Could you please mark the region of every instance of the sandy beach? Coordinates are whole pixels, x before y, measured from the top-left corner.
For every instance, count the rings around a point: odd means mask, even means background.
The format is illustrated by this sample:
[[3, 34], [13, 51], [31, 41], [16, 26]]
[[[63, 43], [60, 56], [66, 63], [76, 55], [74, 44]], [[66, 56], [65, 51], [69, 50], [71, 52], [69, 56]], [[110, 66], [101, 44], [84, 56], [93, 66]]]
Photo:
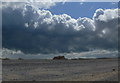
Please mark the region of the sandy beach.
[[118, 81], [118, 60], [116, 59], [92, 59], [90, 60], [3, 60], [3, 77], [3, 81]]

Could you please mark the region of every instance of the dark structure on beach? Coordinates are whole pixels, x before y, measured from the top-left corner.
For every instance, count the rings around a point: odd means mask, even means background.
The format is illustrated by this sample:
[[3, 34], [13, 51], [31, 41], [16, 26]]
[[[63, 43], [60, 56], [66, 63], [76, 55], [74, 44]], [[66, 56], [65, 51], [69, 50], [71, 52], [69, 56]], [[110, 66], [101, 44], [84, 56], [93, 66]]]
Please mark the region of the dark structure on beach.
[[65, 60], [67, 59], [63, 56], [57, 56], [52, 59], [54, 60]]

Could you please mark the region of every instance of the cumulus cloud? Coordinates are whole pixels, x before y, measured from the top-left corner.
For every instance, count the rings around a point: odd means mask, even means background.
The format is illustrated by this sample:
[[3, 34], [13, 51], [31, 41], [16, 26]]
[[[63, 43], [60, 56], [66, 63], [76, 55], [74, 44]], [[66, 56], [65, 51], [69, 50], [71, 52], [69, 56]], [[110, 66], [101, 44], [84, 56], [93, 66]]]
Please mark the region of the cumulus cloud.
[[96, 21], [97, 20], [107, 22], [111, 20], [116, 19], [119, 17], [118, 14], [118, 9], [107, 9], [105, 10], [101, 9], [97, 9], [93, 17]]
[[[102, 10], [104, 9], [100, 9], [96, 10], [96, 11], [93, 17], [95, 23], [97, 28], [96, 31], [99, 36], [103, 38], [107, 38], [109, 42], [110, 40], [113, 44], [113, 42], [116, 43], [117, 43], [118, 37], [118, 26], [119, 28], [118, 24], [118, 20], [120, 17], [118, 14], [120, 13], [118, 13], [119, 9], [110, 9]], [[115, 39], [116, 41], [117, 42], [114, 41]]]
[[11, 6], [5, 7], [2, 8], [3, 17], [3, 26], [2, 24], [3, 30], [3, 40], [2, 40], [4, 48], [20, 50], [25, 53], [55, 53], [74, 52], [88, 51], [93, 48], [100, 49], [117, 49], [117, 37], [118, 31], [117, 33], [118, 25], [117, 27], [118, 14], [117, 9], [105, 9], [107, 10], [100, 9], [96, 10], [95, 15], [94, 13], [93, 19], [87, 18], [86, 17], [82, 18], [75, 19], [70, 16], [66, 14], [58, 15], [54, 15], [48, 10], [35, 8], [33, 5], [28, 4], [24, 4], [24, 6], [16, 7]]
[[25, 4], [28, 5], [28, 4], [31, 5], [33, 6], [31, 7], [43, 9], [48, 9], [53, 6], [55, 6], [56, 2], [55, 2], [51, 0], [4, 0], [3, 2], [2, 0], [2, 5], [0, 7], [4, 7], [2, 8], [7, 7], [18, 8], [22, 7], [20, 8], [24, 8]]

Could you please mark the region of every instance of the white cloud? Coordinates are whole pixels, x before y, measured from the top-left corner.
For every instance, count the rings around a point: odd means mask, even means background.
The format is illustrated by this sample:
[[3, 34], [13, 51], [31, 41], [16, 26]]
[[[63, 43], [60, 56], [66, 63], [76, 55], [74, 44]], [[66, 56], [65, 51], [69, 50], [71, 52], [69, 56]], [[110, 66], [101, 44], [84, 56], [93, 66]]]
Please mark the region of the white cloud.
[[81, 2], [80, 1], [80, 5], [83, 5], [85, 3]]
[[111, 2], [112, 5], [116, 5], [118, 3], [116, 2]]
[[82, 25], [80, 24], [85, 25], [83, 26], [89, 30], [95, 31], [95, 25], [93, 20], [89, 18], [83, 17], [85, 18], [81, 18], [77, 19], [78, 23], [78, 24]]
[[112, 41], [119, 39], [118, 38], [118, 19], [120, 19], [120, 16], [118, 14], [119, 9], [107, 9], [105, 10], [101, 9], [97, 9], [93, 17], [95, 24], [97, 28], [97, 32], [100, 36], [106, 38], [110, 38], [107, 40]]
[[[93, 19], [87, 18], [86, 17], [82, 18], [75, 19], [70, 16], [66, 14], [58, 15], [53, 15], [49, 10], [41, 9], [34, 8], [34, 6], [29, 4], [25, 4], [22, 8], [18, 6], [19, 7], [9, 6], [5, 7], [2, 9], [3, 15], [3, 30], [4, 32], [3, 37], [4, 35], [3, 41], [5, 41], [2, 45], [6, 47], [5, 48], [17, 49], [22, 51], [26, 53], [31, 52], [31, 53], [35, 53], [42, 52], [40, 53], [59, 52], [68, 52], [73, 51], [78, 52], [83, 51], [87, 51], [92, 48], [111, 49], [113, 49], [117, 47], [117, 41], [118, 37], [117, 32], [118, 34], [117, 28], [118, 30], [117, 22], [118, 16], [115, 16], [118, 14], [117, 9], [105, 9], [107, 10], [100, 9], [96, 10], [95, 15], [94, 13]], [[7, 42], [8, 40], [8, 35], [9, 37], [9, 42]]]
[[108, 22], [109, 21], [117, 18], [120, 17], [119, 15], [118, 17], [118, 11], [120, 10], [116, 9], [107, 9], [105, 10], [101, 9], [97, 9], [96, 12], [93, 17], [95, 19], [93, 20], [98, 20]]
[[69, 2], [113, 2], [111, 3], [119, 2], [119, 0], [0, 0], [3, 2], [27, 2], [25, 1], [34, 2], [64, 2], [62, 3]]
[[34, 7], [34, 8], [38, 8], [49, 9], [50, 7], [55, 6], [56, 2], [54, 2], [51, 0], [43, 0], [42, 2], [42, 0], [39, 2], [36, 0], [5, 0], [4, 2], [3, 0], [2, 7], [9, 7], [20, 8], [21, 7], [22, 8], [26, 5], [24, 4], [29, 5], [30, 5]]

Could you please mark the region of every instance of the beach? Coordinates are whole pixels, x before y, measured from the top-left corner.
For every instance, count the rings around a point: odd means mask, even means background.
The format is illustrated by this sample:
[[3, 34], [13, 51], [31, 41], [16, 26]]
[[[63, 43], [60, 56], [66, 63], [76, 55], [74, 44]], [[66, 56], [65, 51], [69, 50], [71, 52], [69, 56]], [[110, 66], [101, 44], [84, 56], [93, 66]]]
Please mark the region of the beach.
[[118, 81], [118, 60], [116, 59], [97, 59], [79, 60], [39, 60], [35, 59], [37, 60], [3, 60], [2, 66], [3, 64], [2, 80], [5, 81]]

